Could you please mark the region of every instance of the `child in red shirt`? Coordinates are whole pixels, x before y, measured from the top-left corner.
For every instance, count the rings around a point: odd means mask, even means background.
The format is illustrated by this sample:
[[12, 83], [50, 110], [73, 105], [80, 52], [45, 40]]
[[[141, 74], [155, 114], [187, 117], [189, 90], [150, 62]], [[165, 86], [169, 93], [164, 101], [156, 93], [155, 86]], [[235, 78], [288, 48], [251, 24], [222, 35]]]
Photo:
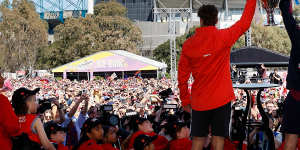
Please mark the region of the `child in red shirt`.
[[68, 150], [68, 147], [64, 146], [63, 143], [65, 139], [66, 136], [65, 129], [63, 128], [53, 121], [51, 121], [47, 122], [44, 126], [44, 128], [48, 138], [56, 148], [58, 150]]
[[170, 150], [191, 150], [192, 146], [192, 141], [190, 139], [190, 131], [186, 124], [181, 122], [176, 122], [178, 123], [171, 124], [171, 126], [169, 128], [169, 133], [172, 135], [170, 136], [174, 139], [169, 143]]
[[111, 126], [103, 126], [104, 134], [103, 143], [105, 143], [101, 146], [106, 150], [119, 150], [112, 145], [115, 144], [117, 141], [117, 133], [116, 128], [115, 128]]
[[77, 150], [104, 150], [104, 148], [100, 145], [96, 143], [102, 140], [103, 140], [103, 131], [104, 133], [102, 126], [101, 121], [95, 118], [88, 118], [83, 125], [81, 132], [81, 137], [79, 143], [74, 149]]

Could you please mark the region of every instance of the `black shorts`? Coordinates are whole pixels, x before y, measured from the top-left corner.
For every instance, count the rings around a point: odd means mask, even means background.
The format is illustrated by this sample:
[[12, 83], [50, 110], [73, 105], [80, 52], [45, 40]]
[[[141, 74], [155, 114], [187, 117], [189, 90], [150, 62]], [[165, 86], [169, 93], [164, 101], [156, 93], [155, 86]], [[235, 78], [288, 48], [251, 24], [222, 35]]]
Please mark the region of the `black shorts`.
[[284, 107], [283, 120], [281, 130], [283, 133], [292, 134], [296, 134], [300, 135], [300, 121], [299, 117], [300, 113], [300, 101], [295, 100], [291, 95], [290, 92], [286, 98]]
[[231, 102], [228, 103], [218, 108], [212, 110], [204, 111], [198, 111], [192, 110], [192, 118], [191, 131], [191, 135], [195, 137], [204, 137], [208, 136], [209, 132], [209, 128], [211, 125], [211, 132], [213, 136], [229, 137], [229, 127], [231, 115]]

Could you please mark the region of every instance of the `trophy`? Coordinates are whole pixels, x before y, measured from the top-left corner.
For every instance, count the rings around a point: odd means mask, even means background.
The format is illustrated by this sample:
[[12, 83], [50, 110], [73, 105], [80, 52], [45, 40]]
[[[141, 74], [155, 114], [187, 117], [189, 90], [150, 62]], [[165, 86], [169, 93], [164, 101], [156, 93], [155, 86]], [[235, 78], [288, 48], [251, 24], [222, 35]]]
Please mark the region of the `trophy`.
[[278, 6], [279, 0], [261, 0], [263, 8], [266, 10], [267, 14], [267, 21], [268, 25], [272, 26], [275, 25], [276, 25], [274, 19], [274, 9]]

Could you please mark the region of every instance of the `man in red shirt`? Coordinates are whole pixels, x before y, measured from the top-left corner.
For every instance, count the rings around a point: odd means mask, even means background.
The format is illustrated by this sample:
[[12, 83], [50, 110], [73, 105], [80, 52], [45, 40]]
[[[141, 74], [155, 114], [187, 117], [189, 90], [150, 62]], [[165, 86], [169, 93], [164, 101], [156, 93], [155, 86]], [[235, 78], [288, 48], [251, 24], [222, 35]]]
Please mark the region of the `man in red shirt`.
[[[17, 116], [16, 116], [8, 99], [3, 95], [1, 90], [0, 91], [0, 141], [1, 149], [5, 150], [9, 150], [12, 149], [12, 143], [10, 139], [12, 135], [13, 136], [16, 135], [20, 129]], [[2, 89], [4, 82], [5, 79], [2, 76], [0, 71], [0, 90], [1, 88]]]
[[[231, 100], [235, 99], [230, 73], [230, 50], [232, 46], [239, 38], [243, 33], [247, 31], [251, 24], [252, 19], [254, 15], [256, 4], [256, 0], [247, 0], [243, 15], [239, 21], [229, 28], [220, 30], [215, 27], [218, 19], [218, 11], [216, 7], [212, 5], [204, 5], [199, 9], [198, 14], [200, 18], [200, 23], [201, 27], [196, 29], [196, 33], [183, 44], [183, 46], [178, 69], [178, 78], [180, 93], [180, 98], [182, 102], [182, 105], [186, 111], [191, 112], [192, 108], [192, 127], [191, 131], [193, 138], [192, 142], [193, 142], [192, 150], [197, 150], [202, 149], [207, 135], [209, 126], [212, 126], [213, 144], [214, 150], [221, 150], [224, 146], [224, 137], [229, 136], [229, 126], [231, 110]], [[192, 73], [194, 81], [191, 94], [189, 94], [188, 87], [188, 81]]]

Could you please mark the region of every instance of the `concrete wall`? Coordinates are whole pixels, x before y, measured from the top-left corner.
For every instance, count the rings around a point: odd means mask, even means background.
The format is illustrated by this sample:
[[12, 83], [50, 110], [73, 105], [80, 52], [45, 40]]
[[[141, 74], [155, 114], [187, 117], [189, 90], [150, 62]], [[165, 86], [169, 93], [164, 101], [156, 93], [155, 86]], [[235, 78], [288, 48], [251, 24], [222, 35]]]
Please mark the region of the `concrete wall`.
[[[140, 49], [142, 50], [140, 51], [151, 51], [158, 47], [161, 44], [169, 40], [170, 37], [169, 36], [168, 29], [169, 31], [169, 26], [168, 22], [143, 22], [139, 21], [134, 23], [139, 27], [142, 32], [143, 43]], [[187, 27], [187, 23], [185, 22], [178, 22], [177, 20], [176, 25], [176, 36], [180, 36], [186, 33]]]

